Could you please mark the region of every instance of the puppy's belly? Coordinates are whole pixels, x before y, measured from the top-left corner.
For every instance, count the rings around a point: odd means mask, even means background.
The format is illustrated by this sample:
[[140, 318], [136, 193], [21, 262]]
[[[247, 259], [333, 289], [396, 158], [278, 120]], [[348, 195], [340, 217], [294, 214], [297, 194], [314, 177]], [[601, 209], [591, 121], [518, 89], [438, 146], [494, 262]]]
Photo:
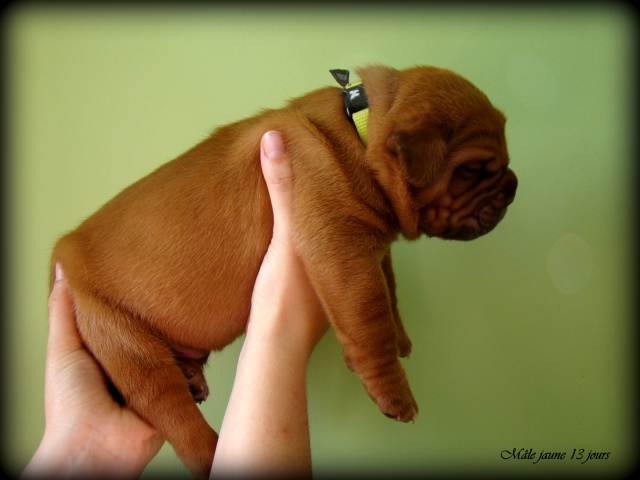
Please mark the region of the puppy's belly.
[[249, 276], [245, 282], [236, 285], [214, 283], [197, 286], [192, 284], [188, 291], [175, 294], [170, 304], [164, 303], [162, 293], [156, 298], [150, 300], [149, 304], [138, 309], [146, 311], [142, 320], [150, 325], [168, 344], [175, 344], [192, 349], [207, 351], [220, 350], [229, 344], [244, 332], [250, 311], [252, 282]]

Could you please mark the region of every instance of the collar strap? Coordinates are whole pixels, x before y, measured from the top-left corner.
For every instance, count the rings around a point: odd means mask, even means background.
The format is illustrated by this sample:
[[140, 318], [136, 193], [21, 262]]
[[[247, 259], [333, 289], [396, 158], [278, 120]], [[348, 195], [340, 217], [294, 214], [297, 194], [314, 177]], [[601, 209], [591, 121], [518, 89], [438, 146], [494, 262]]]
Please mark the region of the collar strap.
[[343, 88], [343, 98], [345, 105], [347, 116], [351, 119], [362, 142], [366, 147], [367, 141], [367, 128], [369, 109], [368, 99], [361, 81], [349, 83], [349, 70], [330, 70], [335, 79]]

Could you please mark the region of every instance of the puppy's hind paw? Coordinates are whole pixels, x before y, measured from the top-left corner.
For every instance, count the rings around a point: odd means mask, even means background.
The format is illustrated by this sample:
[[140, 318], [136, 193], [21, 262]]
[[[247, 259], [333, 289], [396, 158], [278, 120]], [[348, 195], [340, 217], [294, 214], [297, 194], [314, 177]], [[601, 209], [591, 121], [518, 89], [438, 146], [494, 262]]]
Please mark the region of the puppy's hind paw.
[[196, 403], [200, 403], [206, 400], [209, 394], [208, 386], [204, 374], [202, 361], [197, 359], [191, 359], [180, 357], [176, 357], [176, 363], [182, 371], [187, 381], [191, 393]]

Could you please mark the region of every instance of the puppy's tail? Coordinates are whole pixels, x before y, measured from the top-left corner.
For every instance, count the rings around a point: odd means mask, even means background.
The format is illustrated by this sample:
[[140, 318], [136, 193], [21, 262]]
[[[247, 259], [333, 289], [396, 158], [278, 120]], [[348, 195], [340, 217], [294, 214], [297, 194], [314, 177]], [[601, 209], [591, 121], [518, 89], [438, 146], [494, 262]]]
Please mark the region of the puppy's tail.
[[78, 329], [86, 346], [100, 364], [107, 376], [130, 408], [159, 431], [172, 445], [176, 453], [196, 478], [208, 478], [218, 437], [208, 424], [194, 401], [185, 376], [177, 365], [172, 352], [163, 340], [132, 314], [93, 295], [77, 289], [73, 291]]

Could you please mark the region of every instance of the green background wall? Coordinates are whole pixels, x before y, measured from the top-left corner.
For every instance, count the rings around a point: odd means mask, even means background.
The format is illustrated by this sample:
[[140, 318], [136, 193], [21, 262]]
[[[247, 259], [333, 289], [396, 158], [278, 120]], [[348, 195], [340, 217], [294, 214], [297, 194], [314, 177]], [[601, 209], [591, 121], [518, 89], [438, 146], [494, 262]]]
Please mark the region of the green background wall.
[[[11, 473], [20, 471], [36, 448], [43, 431], [43, 372], [46, 339], [47, 261], [53, 242], [128, 184], [191, 147], [217, 126], [251, 115], [261, 108], [282, 106], [287, 99], [334, 82], [327, 70], [376, 62], [402, 68], [424, 63], [454, 69], [479, 86], [508, 117], [507, 132], [512, 163], [520, 182], [515, 202], [501, 225], [489, 235], [468, 244], [431, 239], [398, 243], [393, 247], [401, 310], [415, 349], [405, 365], [421, 411], [416, 424], [398, 424], [384, 417], [367, 397], [357, 378], [346, 370], [333, 334], [326, 335], [314, 353], [309, 369], [310, 421], [314, 467], [317, 474], [344, 471], [455, 473], [459, 472], [612, 474], [621, 472], [635, 459], [632, 368], [635, 334], [631, 321], [633, 249], [631, 219], [633, 74], [632, 39], [635, 34], [630, 12], [613, 7], [538, 8], [400, 5], [350, 8], [337, 5], [297, 8], [291, 6], [94, 8], [13, 6], [4, 12], [6, 154], [5, 191], [7, 212], [4, 293], [8, 301], [4, 315], [2, 466]], [[232, 383], [241, 338], [225, 351], [212, 355], [207, 374], [213, 395], [201, 407], [214, 429], [219, 427]], [[149, 478], [163, 472], [189, 477], [167, 444], [144, 474]], [[565, 460], [533, 462], [500, 458], [502, 450], [567, 451]], [[609, 459], [583, 463], [569, 458], [575, 448], [610, 453]]]

